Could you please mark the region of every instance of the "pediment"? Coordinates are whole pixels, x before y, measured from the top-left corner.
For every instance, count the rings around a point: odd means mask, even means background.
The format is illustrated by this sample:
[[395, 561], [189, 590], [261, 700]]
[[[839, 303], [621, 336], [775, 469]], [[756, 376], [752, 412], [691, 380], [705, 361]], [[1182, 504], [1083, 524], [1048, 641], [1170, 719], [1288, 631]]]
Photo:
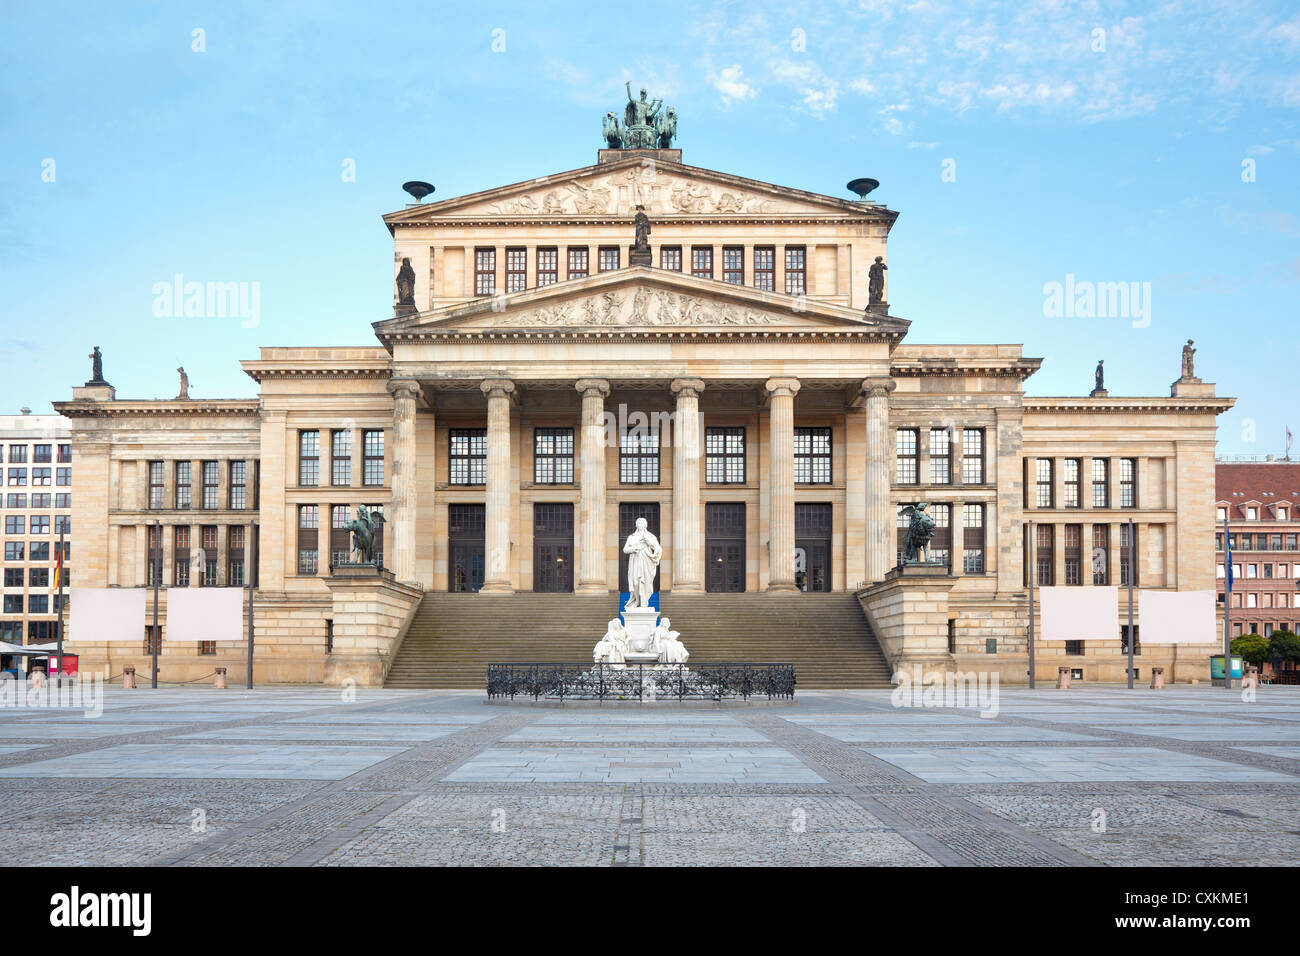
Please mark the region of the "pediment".
[[384, 217], [390, 228], [442, 220], [543, 218], [548, 219], [631, 218], [640, 204], [652, 218], [716, 216], [739, 218], [774, 216], [853, 216], [890, 223], [897, 214], [879, 205], [832, 197], [676, 163], [628, 158], [456, 198], [411, 207]]
[[907, 320], [885, 315], [866, 314], [840, 306], [644, 267], [633, 267], [514, 294], [482, 299], [442, 310], [404, 316], [375, 323], [376, 334], [382, 339], [482, 331], [522, 332], [557, 331], [598, 332], [602, 330], [653, 333], [696, 330], [703, 332], [825, 331], [865, 334], [873, 338], [900, 340], [909, 326]]

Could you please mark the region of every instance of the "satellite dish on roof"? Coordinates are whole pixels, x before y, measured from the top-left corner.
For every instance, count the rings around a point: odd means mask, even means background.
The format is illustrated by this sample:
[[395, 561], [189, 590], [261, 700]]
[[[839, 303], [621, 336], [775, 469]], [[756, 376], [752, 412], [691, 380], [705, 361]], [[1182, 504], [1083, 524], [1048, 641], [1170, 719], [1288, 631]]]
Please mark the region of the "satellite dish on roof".
[[859, 201], [864, 201], [866, 196], [881, 185], [878, 180], [871, 178], [857, 178], [847, 183], [847, 188], [858, 196]]
[[409, 181], [403, 184], [402, 188], [418, 202], [422, 202], [425, 197], [435, 191], [435, 187], [429, 183], [421, 181]]

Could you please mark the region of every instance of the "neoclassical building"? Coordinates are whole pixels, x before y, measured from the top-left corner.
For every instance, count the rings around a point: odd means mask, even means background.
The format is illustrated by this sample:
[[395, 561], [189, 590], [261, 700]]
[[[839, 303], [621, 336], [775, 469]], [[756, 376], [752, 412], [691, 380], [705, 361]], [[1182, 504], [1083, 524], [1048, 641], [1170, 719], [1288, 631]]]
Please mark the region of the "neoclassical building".
[[[764, 608], [826, 592], [857, 598], [889, 665], [999, 672], [1006, 681], [1025, 680], [1029, 571], [1040, 586], [1119, 586], [1132, 573], [1143, 588], [1214, 588], [1215, 417], [1233, 403], [1184, 375], [1166, 397], [1026, 396], [1026, 383], [1043, 362], [1008, 344], [908, 345], [909, 321], [891, 313], [882, 269], [896, 212], [871, 201], [827, 196], [683, 164], [679, 149], [602, 149], [594, 165], [436, 202], [413, 203], [383, 217], [394, 241], [395, 298], [372, 327], [373, 345], [265, 349], [242, 365], [258, 389], [257, 399], [122, 400], [105, 384], [87, 384], [55, 407], [73, 423], [80, 586], [173, 588], [254, 584], [258, 680], [382, 682], [420, 603], [439, 591], [508, 595], [525, 605], [534, 592], [571, 592], [574, 609], [618, 600], [623, 538], [642, 515], [664, 544], [659, 587], [666, 612], [675, 596], [743, 591]], [[1085, 641], [1038, 646], [1040, 677], [1067, 663], [1089, 681], [1124, 677], [1120, 620]], [[942, 573], [899, 574], [900, 506], [926, 500], [937, 524], [931, 552]], [[163, 679], [193, 679], [222, 664], [241, 671], [245, 644], [171, 644], [162, 636]], [[377, 542], [388, 575], [364, 575], [349, 567], [349, 524], [362, 504], [385, 517]], [[146, 620], [140, 648], [98, 644], [74, 633], [84, 668], [145, 664]], [[1139, 659], [1169, 667], [1172, 679], [1204, 678], [1209, 647], [1179, 646]], [[1122, 548], [1129, 518], [1137, 520], [1135, 569]], [[1034, 520], [1034, 567], [1026, 568], [1026, 528]], [[648, 218], [649, 238], [634, 244], [638, 209]], [[511, 659], [508, 643], [485, 650], [486, 659]], [[792, 630], [789, 642], [816, 642], [818, 635]]]

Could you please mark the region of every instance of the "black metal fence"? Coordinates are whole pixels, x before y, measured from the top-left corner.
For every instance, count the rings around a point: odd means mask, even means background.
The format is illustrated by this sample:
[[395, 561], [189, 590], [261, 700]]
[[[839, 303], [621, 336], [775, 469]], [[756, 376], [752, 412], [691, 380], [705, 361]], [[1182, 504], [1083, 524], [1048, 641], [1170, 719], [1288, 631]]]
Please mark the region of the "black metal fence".
[[488, 698], [527, 698], [557, 700], [716, 700], [757, 697], [772, 699], [793, 699], [796, 681], [793, 664], [722, 662], [709, 664], [632, 664], [622, 665], [579, 663], [495, 663], [488, 666], [486, 676]]

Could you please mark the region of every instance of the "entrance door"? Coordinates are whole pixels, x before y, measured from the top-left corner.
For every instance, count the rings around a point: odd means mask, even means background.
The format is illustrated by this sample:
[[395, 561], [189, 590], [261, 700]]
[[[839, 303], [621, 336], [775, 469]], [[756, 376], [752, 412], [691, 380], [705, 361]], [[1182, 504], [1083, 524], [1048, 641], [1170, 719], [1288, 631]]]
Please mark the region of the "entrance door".
[[[660, 505], [656, 503], [620, 503], [619, 508], [619, 538], [618, 545], [620, 552], [619, 575], [616, 589], [621, 592], [627, 589], [627, 580], [629, 555], [622, 553], [622, 547], [628, 536], [635, 531], [636, 519], [640, 517], [646, 517], [649, 531], [662, 541], [660, 530]], [[654, 591], [660, 591], [660, 575], [657, 568], [654, 583]]]
[[574, 507], [572, 503], [534, 503], [534, 592], [573, 592], [573, 557]]
[[450, 561], [449, 566], [449, 590], [456, 592], [478, 592], [483, 585], [485, 570], [485, 504], [450, 504], [448, 513]]
[[802, 553], [803, 571], [796, 571], [796, 586], [804, 592], [826, 592], [831, 590], [831, 545], [833, 522], [831, 504], [795, 504], [795, 525], [796, 549]]
[[746, 518], [744, 503], [705, 503], [706, 590], [712, 592], [745, 592], [746, 576], [745, 546]]

